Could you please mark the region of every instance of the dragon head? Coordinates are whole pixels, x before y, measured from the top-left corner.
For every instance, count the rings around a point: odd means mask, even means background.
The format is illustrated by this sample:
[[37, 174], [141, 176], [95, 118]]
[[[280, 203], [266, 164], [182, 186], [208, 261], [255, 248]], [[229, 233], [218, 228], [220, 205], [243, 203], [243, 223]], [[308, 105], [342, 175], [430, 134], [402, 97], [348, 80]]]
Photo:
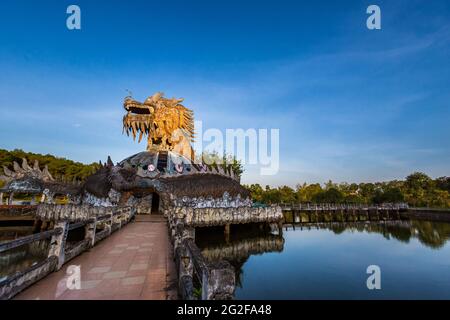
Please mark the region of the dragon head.
[[134, 140], [139, 133], [139, 142], [141, 141], [144, 135], [151, 136], [154, 132], [155, 128], [154, 124], [155, 116], [155, 104], [150, 102], [151, 97], [146, 100], [146, 102], [142, 103], [133, 99], [131, 96], [125, 98], [123, 106], [127, 113], [123, 118], [123, 131], [127, 133], [127, 135], [132, 135]]
[[194, 131], [193, 116], [193, 112], [180, 103], [184, 100], [175, 98], [169, 99], [165, 98], [163, 92], [158, 92], [149, 97], [142, 103], [135, 100], [130, 96], [126, 97], [124, 101], [124, 109], [128, 112], [123, 118], [123, 130], [128, 135], [132, 134], [134, 140], [139, 135], [138, 142], [142, 140], [143, 136], [147, 136], [148, 143], [147, 150], [155, 149], [171, 151], [179, 141], [174, 141], [173, 136], [180, 130], [185, 131], [186, 140], [188, 144], [193, 140]]
[[142, 103], [141, 103], [135, 100], [131, 97], [130, 96], [125, 98], [123, 107], [130, 115], [130, 113], [137, 114], [143, 114], [150, 115], [154, 113], [155, 111], [154, 104], [147, 103], [147, 102], [151, 97], [146, 100], [146, 102]]

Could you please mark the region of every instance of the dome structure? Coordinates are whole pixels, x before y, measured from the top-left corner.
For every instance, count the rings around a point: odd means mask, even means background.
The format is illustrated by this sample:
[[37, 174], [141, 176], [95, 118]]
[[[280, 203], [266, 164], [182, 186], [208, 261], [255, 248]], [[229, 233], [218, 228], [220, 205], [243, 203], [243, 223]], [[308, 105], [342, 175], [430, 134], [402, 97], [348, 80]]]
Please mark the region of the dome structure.
[[184, 156], [171, 151], [144, 151], [129, 157], [118, 163], [118, 166], [126, 170], [130, 170], [135, 172], [138, 177], [154, 179], [157, 178], [163, 178], [178, 177], [183, 175], [210, 174], [215, 174], [228, 177], [238, 181], [239, 177], [234, 173], [229, 166], [215, 165], [209, 165], [202, 163], [193, 163], [191, 160]]
[[167, 176], [185, 174], [193, 172], [199, 172], [202, 170], [197, 166], [193, 166], [190, 160], [183, 156], [170, 151], [144, 151], [146, 152], [141, 152], [125, 159], [118, 164], [122, 168], [131, 170], [136, 169], [139, 176], [153, 178], [159, 176]]

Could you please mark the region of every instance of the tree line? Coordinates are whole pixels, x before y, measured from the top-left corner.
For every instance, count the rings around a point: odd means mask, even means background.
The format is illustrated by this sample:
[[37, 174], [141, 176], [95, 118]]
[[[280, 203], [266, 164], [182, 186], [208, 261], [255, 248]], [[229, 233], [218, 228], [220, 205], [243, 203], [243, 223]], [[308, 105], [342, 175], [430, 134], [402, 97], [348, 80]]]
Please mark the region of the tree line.
[[[85, 180], [90, 175], [96, 172], [100, 168], [100, 164], [98, 163], [85, 164], [47, 154], [46, 155], [28, 152], [18, 149], [13, 150], [11, 151], [0, 149], [0, 175], [3, 174], [3, 165], [11, 170], [13, 169], [13, 162], [15, 161], [20, 165], [22, 165], [22, 159], [25, 158], [30, 166], [33, 166], [35, 160], [38, 160], [41, 171], [46, 164], [50, 172], [55, 179], [68, 182], [79, 182]], [[2, 182], [0, 181], [0, 186]]]
[[330, 181], [322, 185], [318, 183], [310, 184], [298, 184], [295, 189], [288, 186], [273, 188], [267, 185], [264, 189], [260, 184], [253, 184], [244, 186], [251, 192], [253, 201], [266, 204], [307, 202], [314, 203], [349, 203], [370, 204], [393, 203], [405, 202], [414, 207], [450, 208], [450, 177], [441, 177], [434, 180], [425, 174], [420, 172], [416, 172], [406, 177], [405, 180], [395, 180], [386, 182], [364, 183], [334, 183]]
[[[251, 193], [253, 201], [266, 204], [307, 202], [316, 203], [351, 203], [372, 204], [407, 202], [410, 206], [419, 207], [429, 207], [450, 208], [450, 177], [441, 177], [434, 180], [422, 172], [417, 172], [410, 175], [403, 180], [395, 180], [386, 182], [364, 183], [335, 183], [330, 181], [322, 185], [318, 183], [309, 184], [305, 183], [297, 185], [294, 189], [288, 186], [273, 188], [267, 185], [264, 189], [260, 184], [244, 185]], [[83, 181], [90, 175], [96, 172], [100, 167], [100, 163], [85, 164], [47, 154], [46, 155], [27, 152], [17, 149], [11, 151], [0, 149], [0, 169], [5, 166], [12, 170], [14, 161], [21, 163], [24, 157], [31, 166], [38, 159], [41, 169], [46, 165], [55, 179], [69, 182], [76, 181]], [[243, 169], [240, 162], [233, 159], [232, 164], [237, 173], [242, 173]], [[0, 187], [4, 183], [0, 180]]]

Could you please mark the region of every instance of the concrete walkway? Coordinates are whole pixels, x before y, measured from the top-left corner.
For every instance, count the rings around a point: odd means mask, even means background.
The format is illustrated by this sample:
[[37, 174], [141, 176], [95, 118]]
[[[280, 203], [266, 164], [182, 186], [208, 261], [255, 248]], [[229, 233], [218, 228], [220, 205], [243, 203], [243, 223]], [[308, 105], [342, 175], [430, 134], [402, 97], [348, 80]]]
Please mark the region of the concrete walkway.
[[[18, 295], [14, 299], [70, 300], [113, 299], [128, 300], [143, 299], [154, 300], [177, 299], [176, 272], [173, 260], [173, 250], [169, 240], [167, 224], [163, 218], [158, 216], [137, 216], [136, 221], [127, 225], [96, 245], [95, 247], [70, 261], [59, 271], [51, 274]], [[79, 271], [80, 277], [80, 289], [76, 288], [76, 275]]]

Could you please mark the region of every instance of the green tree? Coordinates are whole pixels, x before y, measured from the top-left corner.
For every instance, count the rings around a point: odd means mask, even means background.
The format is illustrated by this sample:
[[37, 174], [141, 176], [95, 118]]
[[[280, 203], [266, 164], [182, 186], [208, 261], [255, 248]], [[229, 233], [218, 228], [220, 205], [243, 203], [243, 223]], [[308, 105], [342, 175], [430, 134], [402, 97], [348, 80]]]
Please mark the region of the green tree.
[[444, 191], [450, 192], [450, 177], [441, 177], [437, 179], [436, 178], [435, 183], [437, 188]]
[[344, 198], [344, 197], [343, 193], [336, 188], [334, 187], [330, 187], [330, 188], [320, 193], [316, 194], [313, 198], [313, 202], [320, 203], [339, 203], [343, 202]]
[[301, 186], [299, 186], [298, 184], [296, 193], [297, 195], [297, 200], [300, 202], [311, 202], [315, 196], [323, 191], [321, 185], [317, 183], [308, 185], [306, 183]]
[[264, 191], [262, 187], [258, 184], [251, 184], [250, 186], [244, 185], [250, 192], [252, 198], [254, 202], [259, 202], [259, 203], [263, 202], [263, 197]]
[[279, 188], [281, 202], [284, 203], [294, 203], [297, 201], [295, 192], [292, 188], [287, 186], [282, 186], [284, 187]]

